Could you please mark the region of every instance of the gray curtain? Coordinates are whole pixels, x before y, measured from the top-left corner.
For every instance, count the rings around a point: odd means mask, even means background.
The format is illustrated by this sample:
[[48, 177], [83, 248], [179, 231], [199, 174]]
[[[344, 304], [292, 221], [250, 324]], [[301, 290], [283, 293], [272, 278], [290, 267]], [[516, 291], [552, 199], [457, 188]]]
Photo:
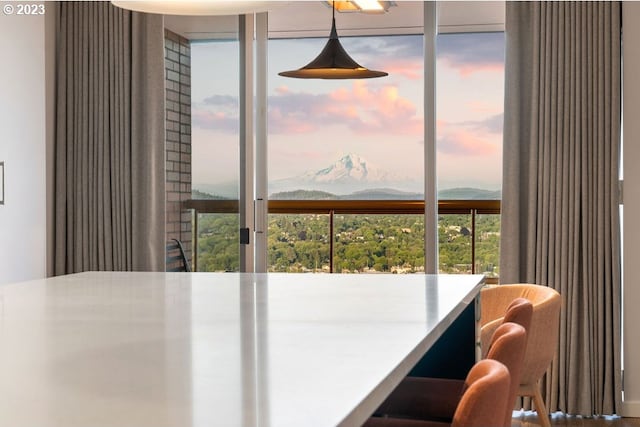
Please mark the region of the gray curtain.
[[551, 286], [563, 295], [559, 350], [541, 388], [549, 410], [583, 415], [612, 414], [621, 409], [620, 322], [621, 277], [618, 183], [621, 90], [620, 7], [619, 2], [506, 2], [506, 73], [503, 188], [500, 274], [502, 283], [528, 282]]
[[164, 151], [164, 33], [162, 16], [134, 13], [114, 7], [108, 2], [60, 2], [57, 65], [57, 100], [55, 176], [56, 182], [55, 207], [55, 258], [55, 275], [91, 270], [164, 271], [165, 238]]

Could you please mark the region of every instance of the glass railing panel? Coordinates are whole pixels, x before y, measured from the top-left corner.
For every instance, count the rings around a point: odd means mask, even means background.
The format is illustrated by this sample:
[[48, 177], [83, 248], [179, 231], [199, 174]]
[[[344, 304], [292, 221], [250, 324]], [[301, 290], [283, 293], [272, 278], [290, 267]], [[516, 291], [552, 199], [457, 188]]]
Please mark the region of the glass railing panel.
[[464, 274], [468, 274], [472, 273], [472, 214], [441, 214], [438, 218], [439, 258], [439, 273]]
[[[272, 201], [269, 206], [268, 253], [268, 272], [318, 272], [355, 273], [368, 272], [407, 273], [424, 271], [424, 223], [423, 208], [419, 202], [359, 201]], [[488, 283], [497, 283], [499, 274], [500, 206], [496, 201], [457, 200], [439, 202], [439, 272], [444, 273], [480, 273], [486, 275]], [[237, 201], [204, 200], [190, 200], [186, 206], [198, 212], [196, 224], [197, 253], [196, 271], [239, 271]]]
[[326, 214], [270, 214], [268, 218], [268, 271], [273, 272], [330, 272], [330, 217]]
[[422, 215], [348, 215], [336, 214], [334, 220], [335, 239], [334, 256], [334, 272], [339, 273], [411, 273], [424, 272], [424, 219]]
[[475, 272], [482, 274], [490, 278], [499, 278], [499, 272], [500, 236], [500, 214], [477, 214], [476, 219], [475, 265]]
[[197, 214], [197, 221], [194, 225], [197, 235], [197, 249], [196, 253], [197, 257], [196, 264], [197, 271], [207, 272], [232, 271], [239, 271], [239, 238], [238, 234], [239, 226], [239, 218], [237, 214], [219, 213], [209, 213], [203, 214]]

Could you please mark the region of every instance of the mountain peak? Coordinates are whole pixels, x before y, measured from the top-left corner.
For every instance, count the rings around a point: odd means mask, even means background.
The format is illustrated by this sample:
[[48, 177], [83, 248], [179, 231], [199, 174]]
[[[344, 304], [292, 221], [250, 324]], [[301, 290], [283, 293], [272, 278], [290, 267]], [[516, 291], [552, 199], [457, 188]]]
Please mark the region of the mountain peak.
[[342, 182], [380, 182], [388, 179], [389, 174], [368, 163], [365, 159], [356, 154], [350, 153], [345, 155], [331, 165], [316, 172], [309, 172], [304, 175], [305, 180], [319, 183]]
[[366, 164], [366, 160], [364, 159], [360, 156], [358, 154], [348, 153], [341, 158], [335, 163], [354, 164], [359, 164], [363, 163]]
[[301, 175], [272, 182], [268, 186], [273, 193], [300, 189], [326, 191], [339, 195], [345, 195], [357, 191], [375, 188], [400, 188], [410, 192], [421, 191], [422, 183], [413, 177], [402, 177], [395, 173], [376, 166], [358, 154], [351, 152], [343, 155], [331, 164], [321, 169], [308, 171]]

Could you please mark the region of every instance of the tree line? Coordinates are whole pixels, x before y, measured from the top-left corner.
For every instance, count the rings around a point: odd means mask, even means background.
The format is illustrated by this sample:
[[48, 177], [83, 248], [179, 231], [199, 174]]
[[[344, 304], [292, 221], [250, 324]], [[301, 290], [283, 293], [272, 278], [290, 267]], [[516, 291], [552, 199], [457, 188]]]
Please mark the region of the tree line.
[[[328, 272], [330, 268], [330, 243], [333, 238], [334, 252], [334, 272], [359, 272], [412, 273], [424, 271], [424, 217], [420, 215], [334, 215], [334, 235], [330, 236], [329, 215], [321, 214], [275, 214], [269, 216], [268, 241], [268, 269], [273, 272]], [[238, 215], [228, 214], [200, 214], [198, 220], [198, 256], [197, 265], [199, 271], [239, 271]], [[472, 238], [471, 215], [448, 214], [439, 216], [438, 224], [439, 244], [439, 268], [441, 273], [470, 273], [472, 260], [471, 246]], [[498, 276], [500, 227], [500, 215], [476, 215], [476, 272], [494, 276]]]

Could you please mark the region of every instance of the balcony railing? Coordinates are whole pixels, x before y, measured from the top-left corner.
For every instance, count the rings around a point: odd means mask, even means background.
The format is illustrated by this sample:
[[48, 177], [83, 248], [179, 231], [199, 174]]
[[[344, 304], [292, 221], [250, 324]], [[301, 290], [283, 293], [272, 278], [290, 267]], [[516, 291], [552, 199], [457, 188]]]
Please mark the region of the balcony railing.
[[[335, 215], [423, 215], [425, 206], [424, 201], [404, 200], [269, 200], [268, 205], [268, 214], [320, 214], [328, 216], [329, 254], [329, 271], [334, 272], [335, 244]], [[477, 230], [476, 223], [479, 215], [495, 215], [500, 213], [500, 200], [441, 200], [438, 204], [438, 215], [470, 215], [469, 227], [471, 252], [471, 273], [475, 273], [477, 266], [476, 254], [477, 244]], [[237, 214], [239, 210], [239, 202], [235, 200], [191, 200], [185, 203], [185, 207], [194, 210], [194, 247], [198, 249], [198, 218], [200, 214]], [[194, 266], [197, 270], [197, 252], [194, 258]], [[497, 278], [489, 278], [488, 282], [497, 281]]]

